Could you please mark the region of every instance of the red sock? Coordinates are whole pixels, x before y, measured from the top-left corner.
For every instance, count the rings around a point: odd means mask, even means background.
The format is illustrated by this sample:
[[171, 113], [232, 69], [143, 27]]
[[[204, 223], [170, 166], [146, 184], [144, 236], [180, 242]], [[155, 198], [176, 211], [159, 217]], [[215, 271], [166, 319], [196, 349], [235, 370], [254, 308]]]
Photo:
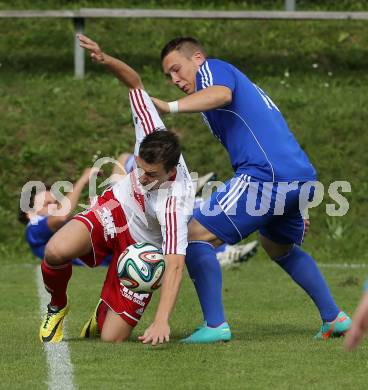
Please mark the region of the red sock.
[[51, 299], [50, 304], [59, 308], [65, 307], [67, 303], [67, 296], [66, 292], [68, 283], [70, 278], [72, 274], [72, 263], [67, 264], [59, 266], [52, 266], [48, 264], [44, 259], [41, 263], [41, 267], [44, 283], [46, 289], [51, 295]]

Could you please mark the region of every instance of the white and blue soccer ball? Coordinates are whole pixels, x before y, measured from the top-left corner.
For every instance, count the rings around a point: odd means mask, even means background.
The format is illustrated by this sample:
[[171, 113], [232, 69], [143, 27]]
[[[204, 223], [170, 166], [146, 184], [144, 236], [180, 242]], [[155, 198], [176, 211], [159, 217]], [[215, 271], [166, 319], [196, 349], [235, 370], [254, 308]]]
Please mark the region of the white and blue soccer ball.
[[135, 244], [128, 246], [124, 252], [119, 256], [117, 264], [117, 270], [118, 276], [122, 284], [130, 290], [134, 292], [143, 293], [151, 293], [158, 289], [161, 285], [162, 278], [165, 270], [165, 263], [164, 256], [161, 249], [149, 243], [135, 243]]

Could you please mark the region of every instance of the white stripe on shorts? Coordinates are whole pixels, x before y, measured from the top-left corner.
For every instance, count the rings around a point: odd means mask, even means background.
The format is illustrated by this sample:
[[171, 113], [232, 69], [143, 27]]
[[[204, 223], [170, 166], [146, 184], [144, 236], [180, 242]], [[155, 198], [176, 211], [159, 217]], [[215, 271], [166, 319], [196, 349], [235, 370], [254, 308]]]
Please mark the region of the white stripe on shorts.
[[122, 314], [126, 315], [128, 317], [137, 322], [140, 320], [132, 316], [128, 313], [125, 311], [124, 310]]
[[233, 194], [237, 194], [236, 193], [241, 186], [242, 184], [243, 179], [245, 175], [243, 174], [242, 174], [231, 183], [234, 183], [235, 181], [235, 184], [231, 184], [231, 186], [228, 193], [220, 200], [219, 204], [222, 208], [226, 207], [226, 205], [229, 201]]
[[[231, 209], [231, 208], [234, 204], [234, 203], [238, 201], [249, 185], [250, 179], [250, 177], [247, 177], [246, 180], [245, 185], [242, 186], [242, 188], [239, 193], [232, 201], [232, 202], [227, 204], [224, 208], [225, 213], [226, 212]], [[230, 202], [230, 200], [228, 201]]]

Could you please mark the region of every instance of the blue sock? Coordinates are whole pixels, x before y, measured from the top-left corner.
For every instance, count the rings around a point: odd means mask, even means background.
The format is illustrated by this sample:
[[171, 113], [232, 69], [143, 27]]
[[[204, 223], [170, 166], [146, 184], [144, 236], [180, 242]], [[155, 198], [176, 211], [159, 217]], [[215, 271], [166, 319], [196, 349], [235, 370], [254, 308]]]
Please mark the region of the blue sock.
[[186, 264], [189, 274], [193, 281], [197, 292], [204, 317], [204, 319], [209, 327], [216, 327], [225, 321], [224, 310], [222, 300], [222, 275], [220, 266], [216, 256], [215, 248], [209, 243], [202, 241], [196, 241], [188, 244], [186, 255]]
[[333, 321], [337, 316], [340, 310], [335, 303], [328, 286], [315, 261], [310, 255], [299, 248], [298, 246], [294, 245], [294, 246], [287, 255], [274, 259], [278, 265], [286, 271], [296, 283], [304, 289], [314, 302], [319, 310], [322, 320], [323, 321]]

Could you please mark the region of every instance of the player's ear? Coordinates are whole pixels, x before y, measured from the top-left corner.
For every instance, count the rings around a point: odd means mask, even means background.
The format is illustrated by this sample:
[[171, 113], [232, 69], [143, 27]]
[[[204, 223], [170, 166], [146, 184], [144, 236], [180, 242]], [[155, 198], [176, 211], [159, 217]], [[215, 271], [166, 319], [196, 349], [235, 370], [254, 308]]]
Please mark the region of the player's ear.
[[198, 66], [203, 65], [201, 64], [205, 61], [205, 57], [204, 54], [200, 51], [197, 51], [192, 55], [192, 59], [195, 63]]

